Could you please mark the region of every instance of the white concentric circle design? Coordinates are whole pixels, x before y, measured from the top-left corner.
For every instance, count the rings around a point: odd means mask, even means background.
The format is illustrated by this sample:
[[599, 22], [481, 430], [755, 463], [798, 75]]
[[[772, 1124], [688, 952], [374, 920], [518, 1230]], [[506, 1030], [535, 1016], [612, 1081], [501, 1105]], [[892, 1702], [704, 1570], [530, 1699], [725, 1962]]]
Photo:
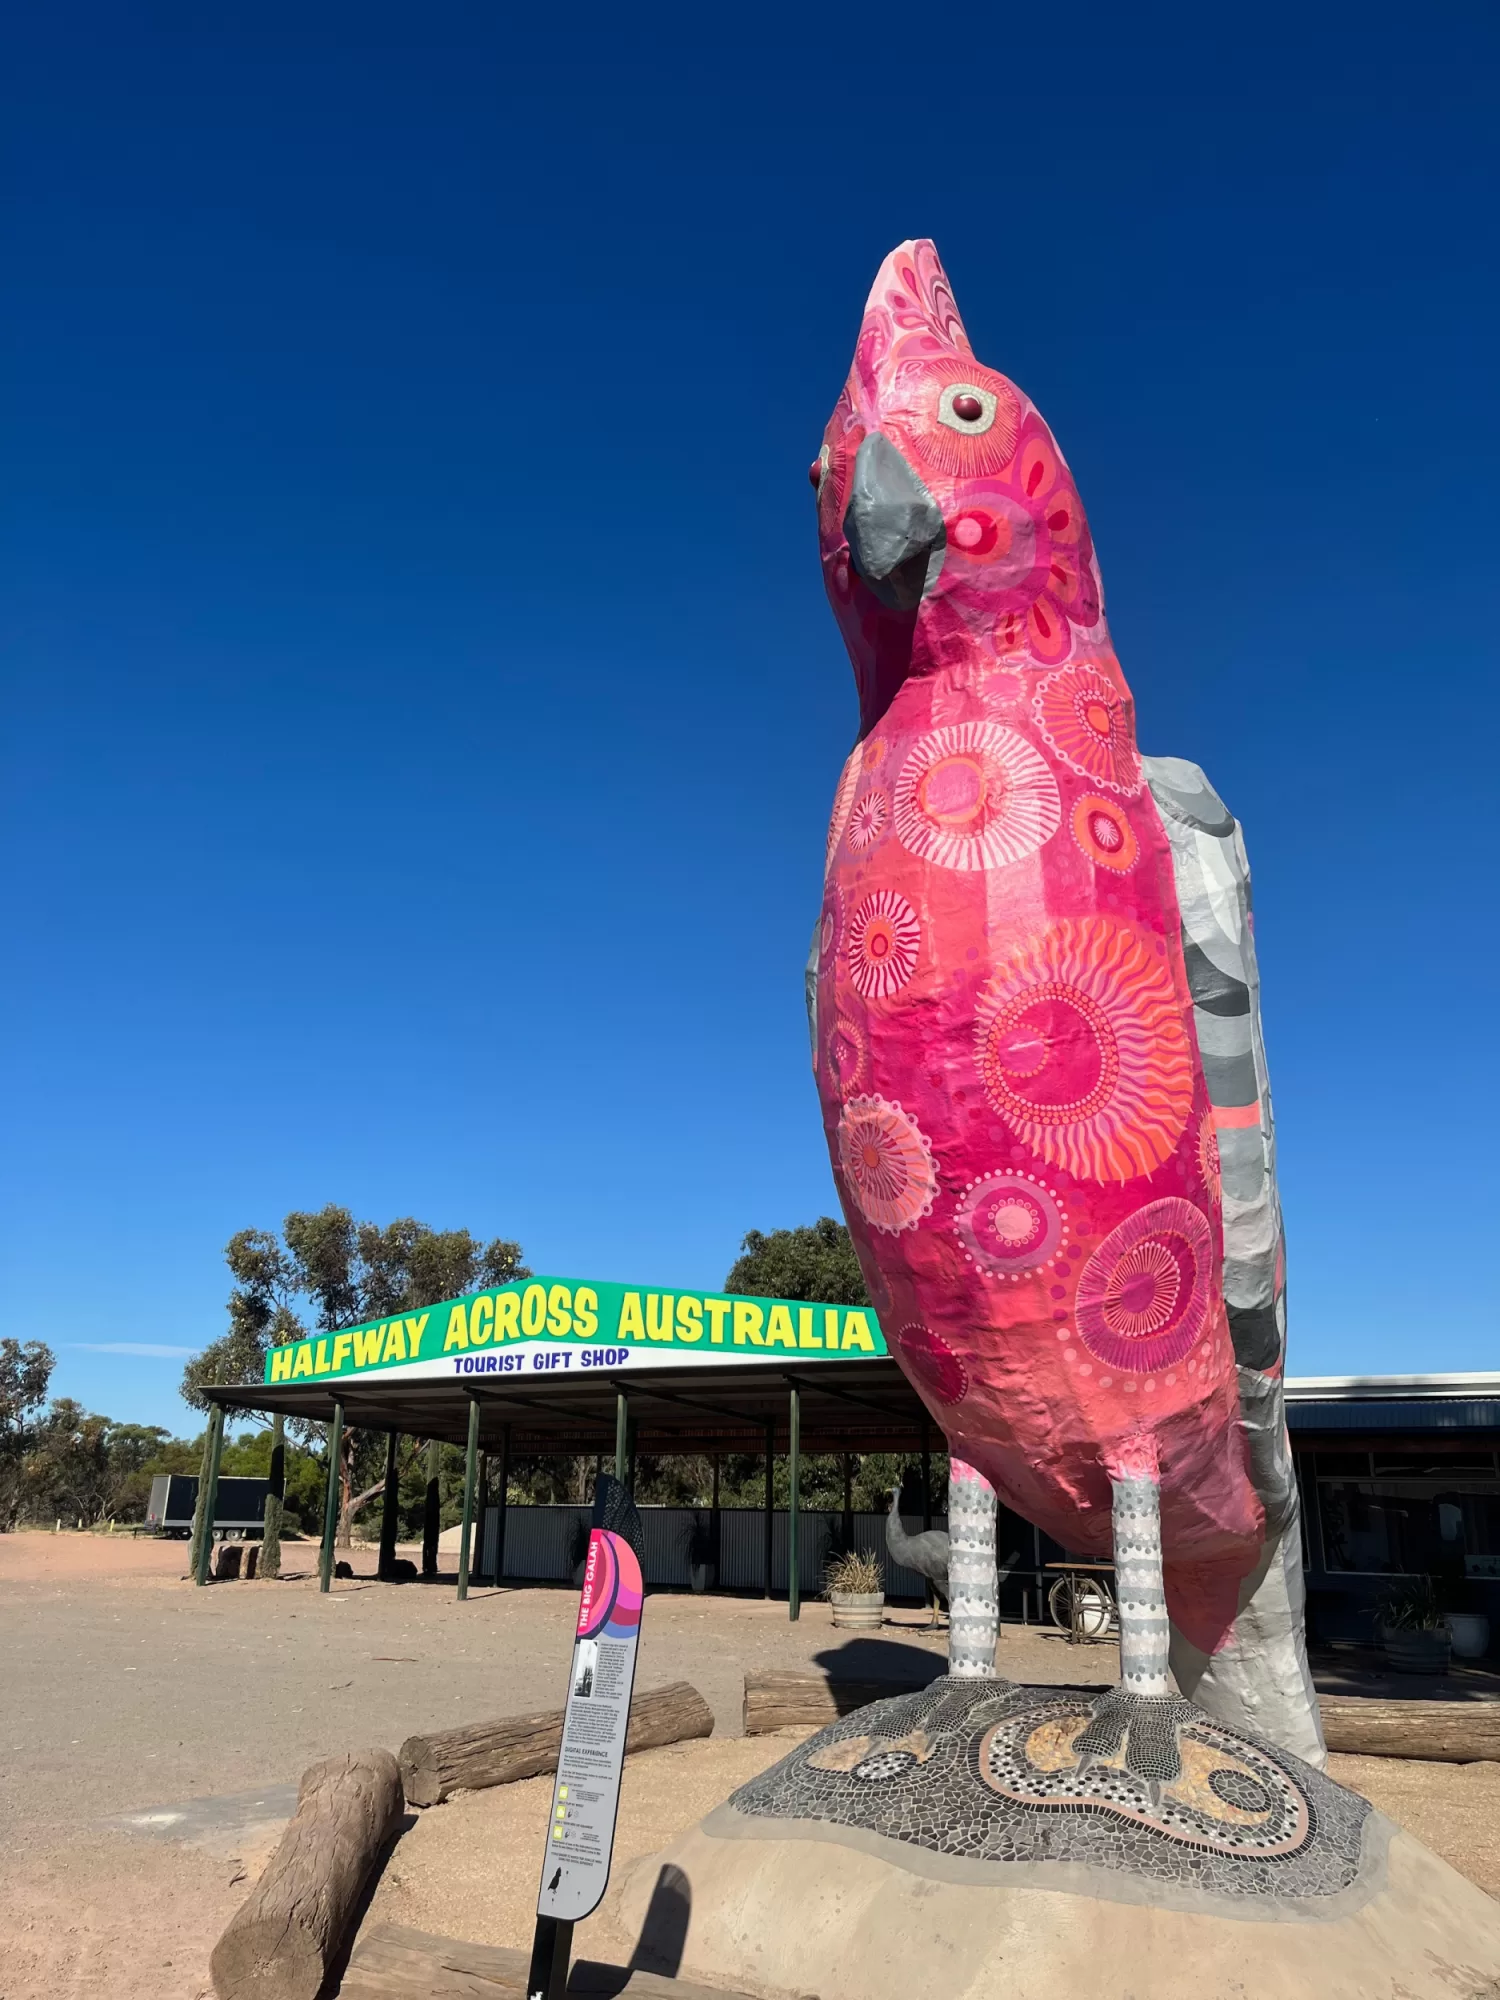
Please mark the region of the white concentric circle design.
[[1040, 849], [1062, 822], [1057, 785], [1042, 755], [1017, 731], [991, 721], [971, 721], [934, 730], [917, 740], [906, 757], [896, 781], [893, 806], [896, 833], [902, 845], [921, 858], [955, 870], [978, 871], [1015, 863]]

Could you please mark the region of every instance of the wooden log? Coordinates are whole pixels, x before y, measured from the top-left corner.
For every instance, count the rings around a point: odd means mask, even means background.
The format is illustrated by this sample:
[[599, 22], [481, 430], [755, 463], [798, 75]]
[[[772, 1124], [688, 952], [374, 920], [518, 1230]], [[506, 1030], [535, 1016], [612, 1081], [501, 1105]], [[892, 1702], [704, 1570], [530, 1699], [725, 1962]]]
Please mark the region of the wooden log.
[[1500, 1700], [1493, 1697], [1472, 1699], [1388, 1700], [1361, 1697], [1324, 1695], [1319, 1697], [1326, 1742], [1330, 1752], [1445, 1762], [1500, 1761]]
[[396, 1759], [385, 1749], [321, 1760], [303, 1773], [296, 1810], [261, 1877], [215, 1946], [210, 1962], [213, 1985], [221, 2000], [315, 2000], [368, 1876], [400, 1816], [404, 1802]]
[[822, 1727], [871, 1702], [914, 1690], [921, 1683], [832, 1679], [824, 1674], [783, 1670], [748, 1671], [744, 1681], [743, 1720], [744, 1734], [753, 1735], [792, 1726]]
[[[524, 2000], [530, 1954], [524, 1950], [475, 1944], [384, 1924], [360, 1939], [339, 1986], [339, 2000]], [[619, 2000], [747, 2000], [744, 1995], [582, 1959], [572, 1966], [568, 1993], [579, 1996], [619, 1996]]]
[[[478, 1789], [555, 1771], [560, 1749], [564, 1711], [556, 1709], [408, 1738], [398, 1754], [406, 1798], [415, 1805], [434, 1805], [460, 1789]], [[678, 1682], [634, 1696], [625, 1745], [627, 1753], [712, 1734], [713, 1714], [701, 1694], [687, 1682]]]
[[[1470, 1699], [1386, 1700], [1356, 1696], [1322, 1695], [1320, 1704], [1327, 1746], [1330, 1752], [1444, 1762], [1500, 1761], [1500, 1699], [1485, 1697]], [[904, 1683], [832, 1680], [824, 1674], [767, 1669], [745, 1675], [744, 1730], [748, 1736], [787, 1727], [821, 1728], [869, 1702], [905, 1691]]]

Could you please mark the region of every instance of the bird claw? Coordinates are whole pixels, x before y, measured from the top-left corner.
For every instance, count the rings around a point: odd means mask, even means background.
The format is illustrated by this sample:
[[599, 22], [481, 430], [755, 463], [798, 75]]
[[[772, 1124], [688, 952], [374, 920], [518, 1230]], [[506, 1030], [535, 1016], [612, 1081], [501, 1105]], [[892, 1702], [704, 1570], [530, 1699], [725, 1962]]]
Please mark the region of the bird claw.
[[1123, 1767], [1146, 1786], [1153, 1808], [1158, 1804], [1161, 1787], [1180, 1776], [1182, 1767], [1178, 1741], [1178, 1726], [1193, 1716], [1192, 1705], [1178, 1696], [1147, 1696], [1116, 1688], [1108, 1691], [1093, 1704], [1089, 1721], [1073, 1742], [1080, 1776], [1086, 1773], [1097, 1760], [1119, 1757], [1123, 1744]]

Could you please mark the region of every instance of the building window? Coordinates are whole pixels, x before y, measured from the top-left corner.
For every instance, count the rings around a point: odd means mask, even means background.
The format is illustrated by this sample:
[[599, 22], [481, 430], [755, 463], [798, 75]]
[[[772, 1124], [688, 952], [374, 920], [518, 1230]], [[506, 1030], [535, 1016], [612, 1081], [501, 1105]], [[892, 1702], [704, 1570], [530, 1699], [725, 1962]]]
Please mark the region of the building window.
[[1440, 1476], [1345, 1479], [1318, 1477], [1318, 1497], [1325, 1567], [1328, 1572], [1500, 1577], [1500, 1481], [1495, 1478], [1491, 1459], [1489, 1474], [1445, 1468]]

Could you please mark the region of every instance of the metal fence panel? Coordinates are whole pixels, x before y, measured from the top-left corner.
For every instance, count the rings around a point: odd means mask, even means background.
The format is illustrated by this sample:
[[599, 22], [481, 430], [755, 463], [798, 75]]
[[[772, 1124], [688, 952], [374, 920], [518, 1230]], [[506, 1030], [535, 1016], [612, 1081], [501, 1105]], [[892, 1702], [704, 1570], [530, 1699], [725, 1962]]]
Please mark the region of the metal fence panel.
[[[572, 1582], [575, 1524], [588, 1525], [590, 1508], [570, 1505], [511, 1505], [506, 1510], [504, 1576], [515, 1581]], [[645, 1583], [651, 1588], [689, 1588], [691, 1583], [688, 1538], [695, 1520], [708, 1527], [713, 1517], [710, 1508], [641, 1507]], [[764, 1589], [764, 1510], [756, 1508], [726, 1508], [719, 1514], [719, 1560], [711, 1588], [754, 1591]], [[811, 1598], [822, 1593], [824, 1567], [832, 1549], [843, 1542], [842, 1511], [799, 1510], [799, 1579], [802, 1595]], [[922, 1602], [927, 1582], [919, 1573], [893, 1562], [885, 1550], [886, 1517], [883, 1512], [857, 1512], [852, 1516], [853, 1548], [877, 1558], [884, 1568], [888, 1600]], [[780, 1508], [773, 1515], [772, 1591], [779, 1594], [788, 1590], [788, 1515]], [[478, 1575], [494, 1577], [498, 1552], [499, 1508], [486, 1508], [475, 1567]], [[946, 1528], [946, 1515], [933, 1515], [933, 1526]]]

